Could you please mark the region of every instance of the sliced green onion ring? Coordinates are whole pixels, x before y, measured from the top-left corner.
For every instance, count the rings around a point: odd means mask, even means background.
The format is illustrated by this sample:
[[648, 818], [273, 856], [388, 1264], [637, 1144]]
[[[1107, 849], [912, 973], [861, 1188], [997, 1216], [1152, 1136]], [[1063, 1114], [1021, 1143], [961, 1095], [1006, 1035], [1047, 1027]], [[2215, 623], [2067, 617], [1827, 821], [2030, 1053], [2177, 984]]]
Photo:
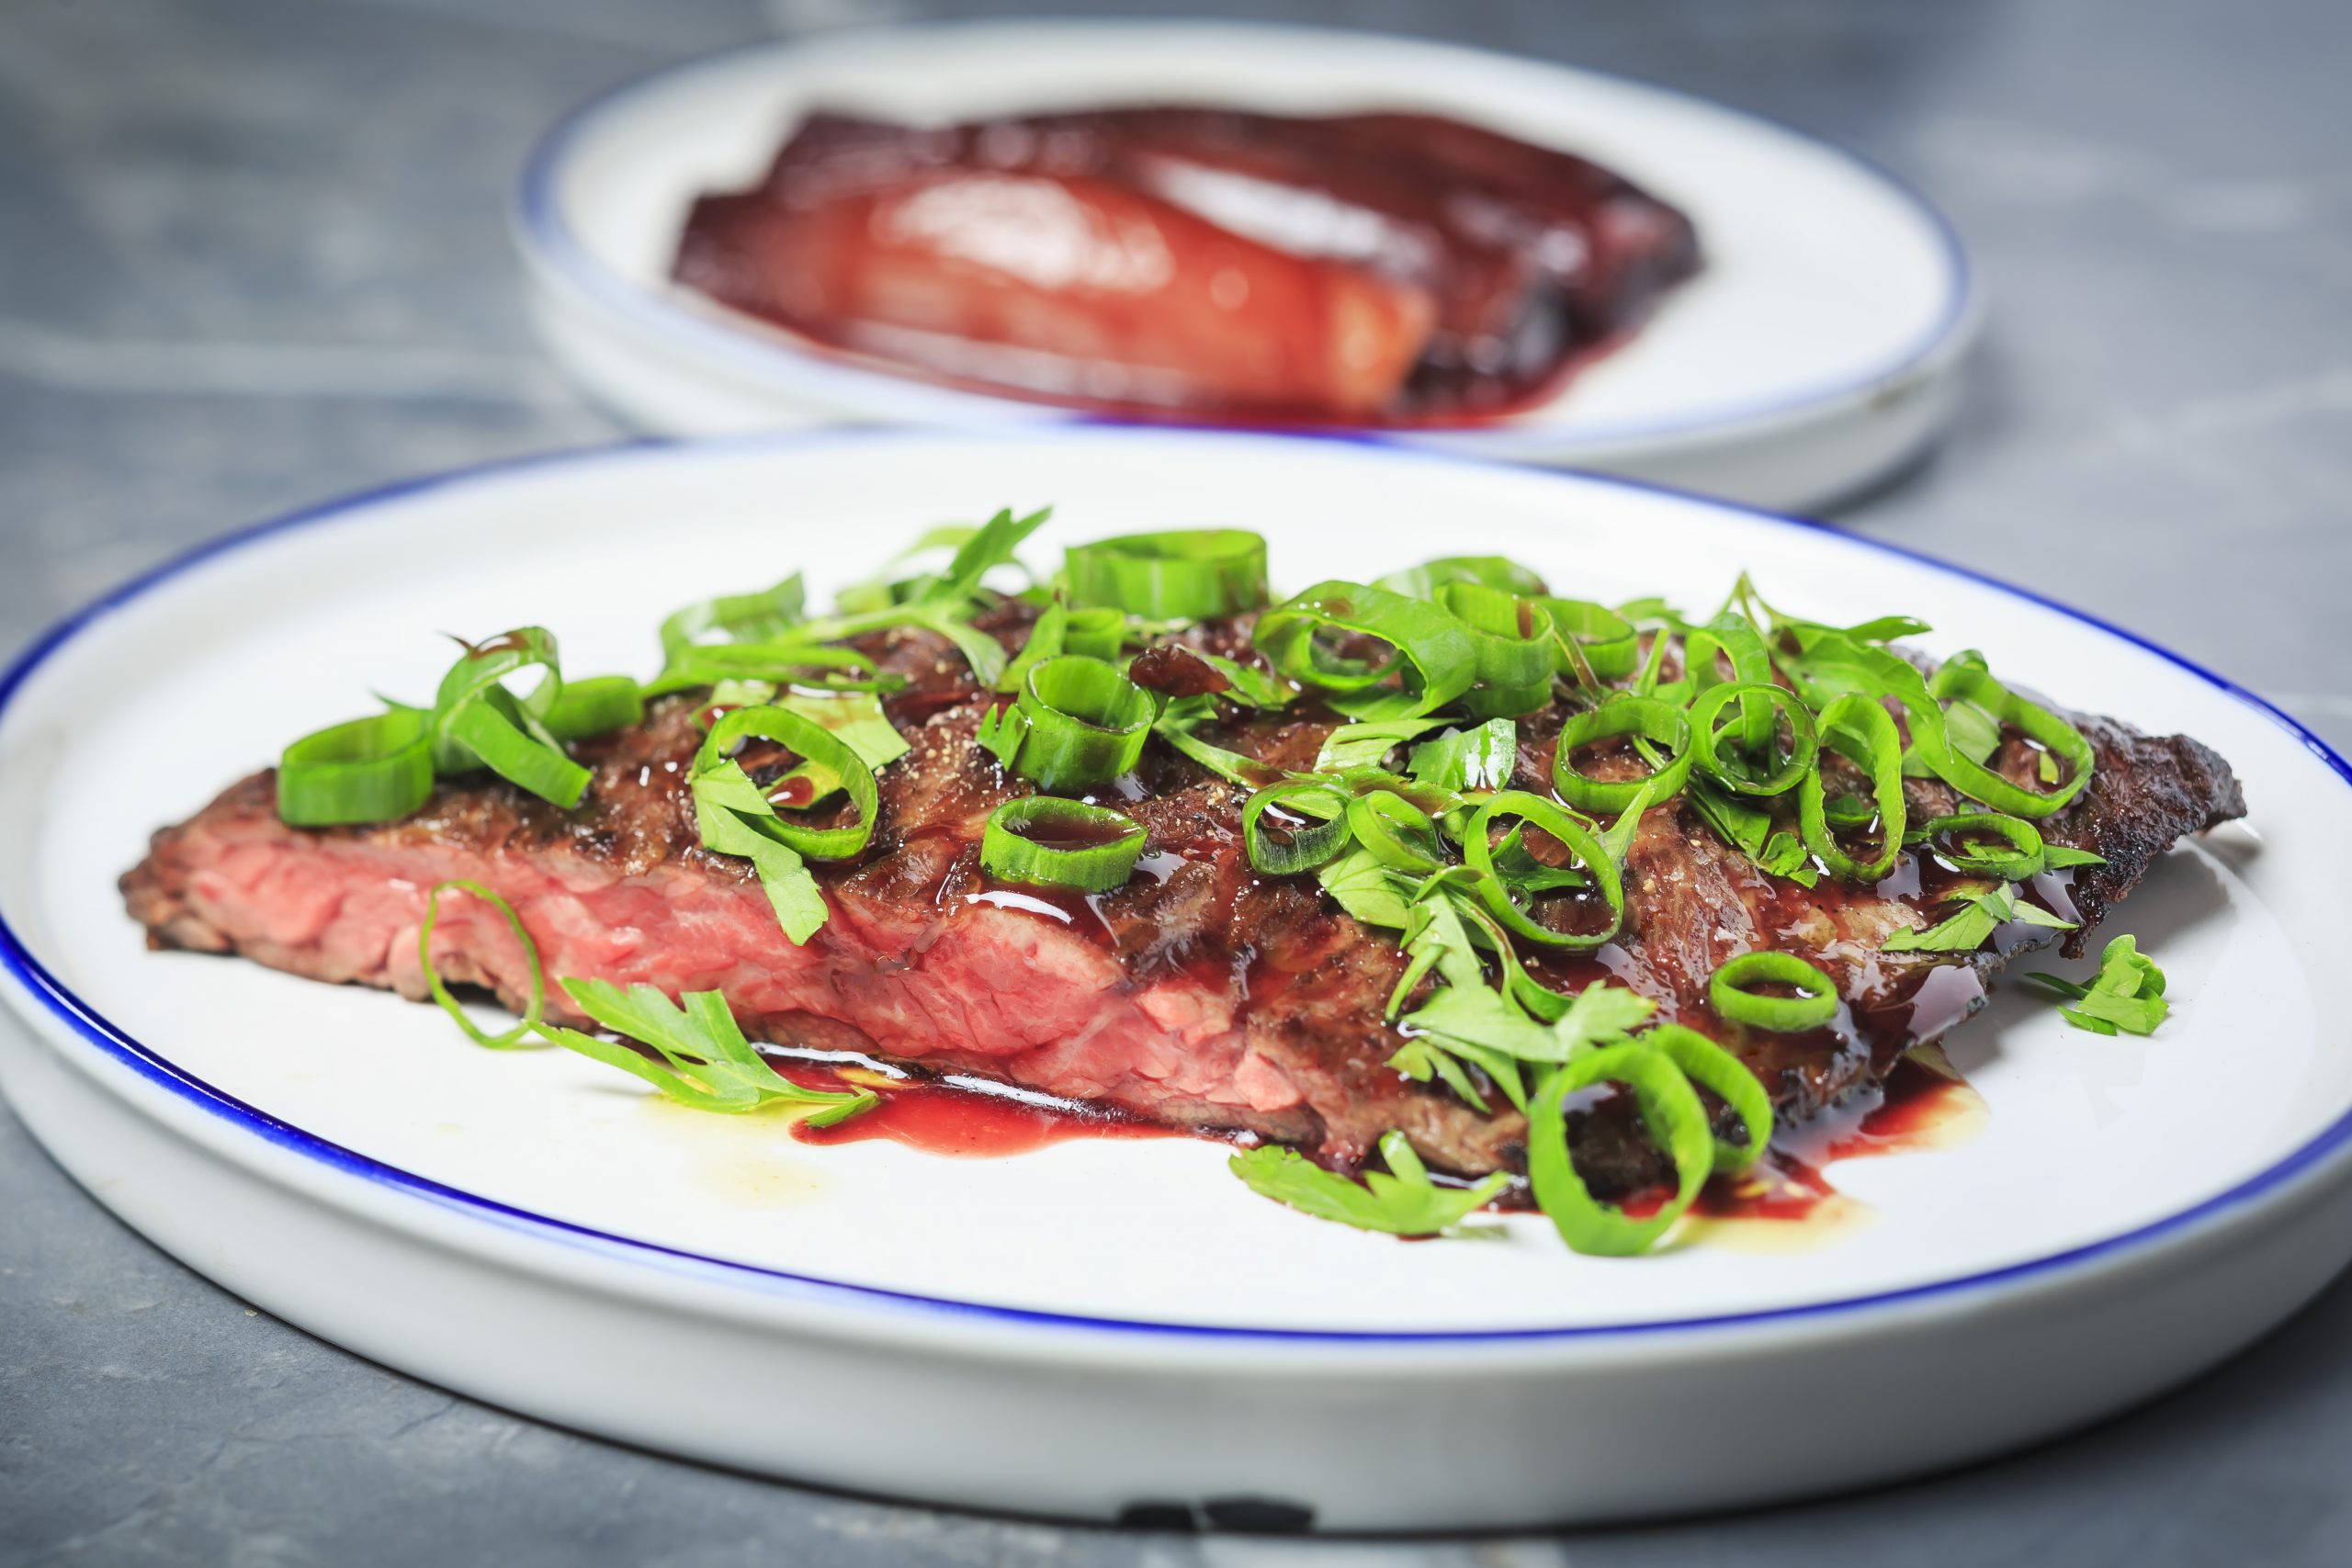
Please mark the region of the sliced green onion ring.
[[549, 733], [561, 742], [601, 735], [636, 724], [643, 718], [644, 700], [639, 682], [627, 675], [612, 675], [565, 682], [537, 716]]
[[333, 726], [296, 739], [282, 753], [277, 778], [277, 803], [280, 819], [295, 827], [317, 827], [390, 821], [407, 817], [424, 806], [432, 795], [435, 774], [428, 715], [422, 709], [397, 707], [381, 714]]
[[[1799, 1032], [1822, 1026], [1835, 1019], [1840, 1002], [1833, 981], [1826, 973], [1791, 953], [1764, 950], [1736, 956], [1715, 970], [1709, 982], [1709, 1000], [1716, 1012], [1729, 1021], [1774, 1032]], [[1774, 997], [1746, 988], [1759, 984], [1784, 984], [1799, 993], [1792, 997]]]
[[773, 809], [774, 784], [760, 793], [769, 805], [766, 816], [750, 819], [756, 830], [808, 858], [831, 861], [851, 858], [862, 852], [872, 838], [878, 811], [878, 790], [874, 773], [847, 744], [820, 724], [784, 707], [762, 705], [733, 709], [719, 717], [704, 740], [692, 769], [696, 776], [735, 764], [731, 753], [744, 740], [755, 738], [775, 741], [803, 760], [801, 771], [836, 782], [856, 808], [857, 819], [847, 827], [816, 828], [786, 820]]
[[[1704, 1108], [1679, 1064], [1640, 1040], [1584, 1052], [1546, 1077], [1529, 1107], [1528, 1168], [1534, 1197], [1566, 1244], [1577, 1253], [1627, 1257], [1646, 1250], [1686, 1213], [1714, 1167], [1716, 1149]], [[1573, 1092], [1600, 1082], [1621, 1082], [1634, 1090], [1645, 1127], [1674, 1166], [1675, 1193], [1655, 1213], [1637, 1220], [1593, 1197], [1574, 1164], [1567, 1142], [1565, 1102]]]
[[1085, 655], [1063, 654], [1037, 662], [1023, 683], [1015, 706], [1025, 728], [1011, 763], [1012, 770], [1051, 793], [1079, 790], [1103, 784], [1135, 768], [1157, 713], [1151, 695], [1111, 663]]
[[850, 691], [889, 691], [904, 684], [904, 676], [877, 673], [875, 660], [850, 649], [811, 642], [787, 641], [758, 643], [693, 645], [671, 660], [660, 676], [643, 688], [643, 696], [650, 698], [734, 680], [763, 682]]
[[1550, 615], [1561, 642], [1560, 673], [1572, 679], [1577, 675], [1576, 660], [1580, 658], [1585, 668], [1597, 679], [1607, 682], [1631, 675], [1641, 661], [1639, 632], [1633, 623], [1616, 611], [1593, 602], [1541, 595], [1534, 600]]
[[1347, 826], [1353, 838], [1385, 866], [1409, 873], [1423, 874], [1440, 871], [1446, 863], [1441, 850], [1437, 826], [1430, 815], [1403, 795], [1390, 790], [1374, 789], [1355, 796], [1348, 805]]
[[1463, 710], [1474, 718], [1518, 717], [1548, 705], [1557, 667], [1554, 626], [1549, 614], [1539, 603], [1480, 582], [1461, 581], [1443, 583], [1437, 590], [1436, 602], [1470, 628], [1477, 682], [1460, 700]]
[[1458, 582], [1478, 583], [1521, 595], [1539, 595], [1546, 592], [1544, 581], [1532, 569], [1501, 556], [1462, 556], [1433, 558], [1418, 566], [1384, 575], [1374, 585], [1421, 599], [1436, 599], [1444, 585]]
[[1128, 619], [1125, 614], [1112, 607], [1086, 607], [1069, 611], [1064, 635], [1064, 651], [1115, 662], [1126, 646]]
[[1006, 802], [992, 810], [985, 825], [980, 857], [983, 871], [1002, 880], [1099, 894], [1117, 888], [1128, 880], [1148, 838], [1144, 827], [1118, 811], [1050, 795], [1035, 795]]
[[[1821, 753], [1799, 787], [1800, 829], [1806, 847], [1837, 876], [1849, 881], [1873, 882], [1888, 874], [1901, 851], [1905, 820], [1900, 734], [1879, 699], [1853, 693], [1832, 701], [1818, 716]], [[1860, 766], [1870, 782], [1883, 841], [1878, 854], [1868, 862], [1858, 862], [1840, 846], [1830, 830], [1821, 764], [1831, 750]]]
[[[1464, 863], [1474, 874], [1476, 892], [1498, 920], [1515, 934], [1543, 945], [1577, 949], [1599, 948], [1613, 938], [1622, 927], [1625, 911], [1622, 878], [1614, 860], [1590, 829], [1553, 801], [1524, 791], [1504, 791], [1490, 796], [1471, 819], [1462, 840]], [[1537, 923], [1517, 905], [1494, 865], [1491, 829], [1498, 820], [1517, 819], [1539, 828], [1562, 842], [1580, 863], [1611, 914], [1607, 929], [1595, 933], [1563, 933]]]
[[[1245, 846], [1253, 868], [1264, 875], [1291, 875], [1315, 869], [1335, 857], [1350, 840], [1350, 798], [1326, 779], [1310, 776], [1286, 780], [1258, 790], [1244, 802], [1241, 818]], [[1260, 819], [1268, 808], [1286, 804], [1296, 816], [1323, 818], [1312, 826], [1302, 826], [1279, 841], [1265, 833]]]
[[[1331, 580], [1316, 585], [1261, 616], [1255, 630], [1255, 642], [1279, 674], [1326, 693], [1332, 705], [1359, 718], [1398, 718], [1431, 712], [1458, 698], [1477, 679], [1476, 660], [1469, 628], [1434, 604], [1367, 585]], [[1387, 645], [1388, 655], [1374, 662], [1330, 654], [1317, 644], [1319, 633], [1356, 634]], [[1402, 678], [1399, 690], [1385, 690], [1389, 682]]]
[[771, 588], [756, 592], [720, 596], [685, 605], [664, 619], [659, 631], [665, 660], [674, 661], [695, 646], [705, 634], [716, 630], [733, 642], [778, 638], [804, 619], [805, 592], [802, 575], [797, 571]]
[[1665, 1054], [1694, 1084], [1708, 1089], [1724, 1100], [1742, 1122], [1745, 1139], [1736, 1144], [1716, 1135], [1713, 1139], [1713, 1170], [1719, 1174], [1737, 1174], [1753, 1165], [1767, 1151], [1774, 1128], [1774, 1115], [1769, 1092], [1752, 1071], [1724, 1047], [1687, 1026], [1665, 1022], [1643, 1033], [1640, 1040]]
[[[1935, 817], [1918, 823], [1906, 836], [1907, 840], [1946, 861], [1957, 871], [1991, 876], [2005, 881], [2023, 881], [2044, 869], [2044, 840], [2034, 824], [2016, 817], [1992, 812], [1971, 812]], [[1981, 838], [1988, 835], [2006, 841], [2007, 852], [1981, 844], [1938, 843], [1945, 838]]]
[[[1724, 682], [1717, 660], [1728, 662], [1732, 670], [1730, 681], [1747, 685], [1772, 684], [1772, 667], [1770, 653], [1753, 626], [1736, 615], [1725, 614], [1706, 626], [1690, 628], [1684, 637], [1684, 672], [1695, 694]], [[1764, 698], [1752, 694], [1742, 698], [1740, 743], [1745, 750], [1757, 753], [1770, 747], [1774, 715]]]
[[2081, 732], [2053, 713], [2016, 694], [1988, 673], [1980, 657], [1967, 652], [1941, 664], [1928, 682], [1929, 695], [1939, 702], [1957, 700], [1973, 703], [2018, 730], [2068, 765], [2070, 774], [2055, 790], [2044, 792], [2023, 788], [1946, 745], [1941, 757], [1930, 760], [1939, 774], [1961, 793], [2001, 811], [2030, 818], [2046, 818], [2074, 801], [2087, 785], [2096, 764], [2095, 753]]
[[[432, 998], [476, 1043], [494, 1049], [511, 1049], [529, 1043], [540, 1022], [544, 1005], [544, 978], [537, 949], [514, 910], [501, 896], [478, 881], [453, 878], [435, 885], [429, 891], [417, 938], [419, 962]], [[464, 892], [492, 906], [503, 917], [523, 948], [530, 976], [529, 1001], [520, 1020], [513, 1027], [493, 1035], [478, 1027], [441, 980], [431, 960], [431, 942], [442, 895], [452, 890]]]
[[502, 689], [459, 704], [442, 729], [442, 734], [469, 758], [526, 791], [566, 809], [578, 806], [593, 775], [563, 752], [559, 744]]
[[[1738, 793], [1758, 796], [1779, 795], [1798, 784], [1813, 768], [1818, 750], [1818, 736], [1812, 714], [1796, 694], [1770, 682], [1731, 682], [1706, 687], [1693, 703], [1689, 712], [1694, 764], [1707, 775]], [[1762, 702], [1768, 714], [1776, 709], [1790, 721], [1792, 748], [1781, 765], [1759, 777], [1733, 765], [1720, 755], [1717, 722], [1732, 701]], [[1777, 719], [1766, 731], [1767, 759], [1777, 737]]]
[[[1653, 805], [1679, 794], [1689, 779], [1694, 758], [1692, 726], [1682, 711], [1661, 699], [1620, 693], [1596, 707], [1572, 716], [1559, 733], [1553, 769], [1555, 791], [1571, 805], [1597, 815], [1620, 813], [1654, 783]], [[1588, 777], [1576, 770], [1573, 754], [1577, 748], [1600, 739], [1635, 736], [1668, 750], [1668, 761], [1650, 774], [1625, 781], [1600, 781]]]
[[1261, 534], [1238, 529], [1199, 529], [1132, 534], [1070, 547], [1064, 569], [1070, 602], [1076, 607], [1103, 606], [1152, 620], [1197, 620], [1237, 615], [1267, 603], [1266, 542]]
[[566, 809], [577, 806], [592, 775], [570, 758], [535, 714], [503, 686], [504, 677], [537, 665], [546, 671], [545, 682], [531, 702], [543, 706], [560, 702], [562, 683], [557, 639], [543, 628], [526, 626], [467, 649], [445, 675], [436, 693], [430, 721], [436, 771], [451, 773], [481, 765], [528, 792]]

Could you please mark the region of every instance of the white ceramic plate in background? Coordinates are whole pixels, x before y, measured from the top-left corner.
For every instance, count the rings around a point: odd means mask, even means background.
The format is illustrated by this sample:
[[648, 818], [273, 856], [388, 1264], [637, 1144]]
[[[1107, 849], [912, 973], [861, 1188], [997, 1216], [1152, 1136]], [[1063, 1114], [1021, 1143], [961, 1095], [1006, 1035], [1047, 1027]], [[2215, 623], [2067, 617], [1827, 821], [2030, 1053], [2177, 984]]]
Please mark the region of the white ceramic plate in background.
[[555, 127], [527, 164], [514, 218], [537, 318], [551, 353], [605, 404], [662, 434], [705, 434], [831, 423], [1037, 428], [1084, 418], [1067, 409], [957, 389], [820, 355], [786, 332], [729, 311], [668, 282], [676, 238], [695, 196], [751, 183], [802, 111], [821, 104], [917, 121], [1133, 101], [1200, 101], [1306, 114], [1376, 107], [1426, 108], [1596, 157], [1683, 209], [1696, 223], [1709, 264], [1629, 344], [1589, 367], [1552, 403], [1489, 427], [1442, 433], [1384, 433], [1380, 438], [1465, 455], [1612, 471], [1776, 507], [1815, 507], [1890, 471], [1930, 442], [1952, 405], [1954, 375], [1979, 323], [1982, 306], [1957, 237], [1919, 197], [1846, 152], [1782, 128], [1658, 87], [1497, 54], [1367, 34], [1236, 24], [1026, 21], [946, 24], [757, 47], [677, 65], [608, 92]]
[[[60, 628], [0, 683], [0, 976], [34, 1032], [0, 1032], [0, 1081], [31, 1129], [96, 1195], [160, 1243], [244, 1296], [344, 1346], [476, 1396], [629, 1440], [821, 1483], [1002, 1508], [1108, 1518], [1138, 1503], [1274, 1500], [1346, 1529], [1498, 1526], [1687, 1509], [1855, 1485], [1975, 1456], [2095, 1418], [2210, 1366], [2304, 1302], [2352, 1252], [2352, 1056], [2333, 997], [2344, 945], [2347, 785], [2341, 763], [2276, 712], [2156, 649], [2007, 588], [1829, 530], [1635, 487], [1342, 442], [1092, 428], [1027, 437], [841, 435], [588, 452], [422, 483], [284, 520], [164, 570]], [[584, 1058], [476, 1049], [431, 1009], [196, 954], [146, 953], [113, 887], [153, 826], [183, 817], [295, 734], [431, 684], [447, 655], [436, 632], [548, 624], [579, 671], [648, 668], [657, 618], [677, 603], [805, 569], [822, 594], [931, 523], [1052, 501], [1060, 509], [1036, 556], [1075, 538], [1176, 523], [1263, 529], [1280, 583], [1407, 562], [1434, 550], [1430, 518], [1473, 519], [1441, 543], [1524, 558], [1566, 591], [1607, 599], [1654, 589], [1704, 605], [1745, 566], [1789, 609], [1838, 620], [1905, 610], [2064, 702], [2200, 737], [2236, 764], [2254, 816], [2166, 859], [2119, 914], [2168, 968], [2177, 1013], [2154, 1039], [2098, 1038], [2008, 994], [1951, 1043], [1991, 1113], [1964, 1145], [1832, 1168], [1877, 1219], [1823, 1247], [1759, 1254], [1705, 1244], [1635, 1260], [1571, 1256], [1535, 1215], [1497, 1220], [1489, 1238], [1409, 1245], [1317, 1222], [1250, 1195], [1204, 1141], [1078, 1142], [1005, 1160], [944, 1161], [882, 1142], [811, 1149], [772, 1123], [679, 1111]]]

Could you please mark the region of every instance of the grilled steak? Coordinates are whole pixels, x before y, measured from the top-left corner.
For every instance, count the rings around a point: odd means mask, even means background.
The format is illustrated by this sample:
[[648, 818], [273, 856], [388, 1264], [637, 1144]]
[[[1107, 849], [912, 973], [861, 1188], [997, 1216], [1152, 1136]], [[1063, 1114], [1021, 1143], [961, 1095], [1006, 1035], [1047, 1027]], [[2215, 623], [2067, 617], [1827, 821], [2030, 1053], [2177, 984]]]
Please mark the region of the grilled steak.
[[[973, 737], [990, 702], [947, 644], [924, 631], [891, 631], [858, 645], [908, 682], [885, 705], [913, 750], [881, 772], [878, 826], [865, 855], [818, 870], [831, 917], [804, 948], [786, 942], [749, 865], [700, 847], [685, 773], [702, 735], [702, 693], [662, 700], [639, 726], [572, 748], [595, 776], [584, 805], [569, 814], [487, 775], [444, 782], [423, 812], [387, 827], [302, 830], [279, 822], [271, 773], [247, 777], [184, 824], [164, 829], [121, 886], [153, 946], [241, 954], [297, 975], [426, 995], [415, 942], [429, 886], [471, 877], [501, 892], [531, 931], [548, 974], [724, 993], [753, 1039], [854, 1050], [925, 1068], [982, 1075], [1194, 1130], [1254, 1133], [1351, 1165], [1391, 1128], [1404, 1131], [1432, 1165], [1464, 1175], [1521, 1166], [1525, 1123], [1503, 1103], [1490, 1115], [1386, 1066], [1400, 1040], [1381, 1015], [1406, 964], [1396, 939], [1338, 912], [1311, 876], [1265, 878], [1252, 872], [1238, 824], [1244, 791], [1154, 741], [1121, 807], [1149, 829], [1149, 852], [1126, 886], [1091, 898], [995, 884], [980, 871], [978, 846], [989, 811], [1031, 786], [1004, 773]], [[1974, 954], [1878, 951], [1888, 932], [1928, 924], [1958, 879], [1932, 857], [1907, 852], [1877, 887], [1800, 885], [1767, 875], [1677, 800], [1646, 813], [1626, 859], [1627, 923], [1616, 941], [1587, 956], [1532, 955], [1538, 977], [1563, 990], [1610, 978], [1723, 1043], [1758, 1073], [1782, 1118], [1801, 1119], [1875, 1084], [1907, 1046], [1935, 1039], [1980, 1007], [1988, 973], [2059, 933], [2018, 922]], [[2243, 814], [2240, 789], [2223, 761], [2191, 739], [2147, 737], [2109, 719], [2075, 718], [2098, 760], [2085, 796], [2044, 825], [2049, 840], [2098, 852], [2107, 863], [2036, 878], [2029, 897], [2079, 924], [2069, 953], [2177, 839]], [[1757, 1032], [1718, 1019], [1706, 1003], [1709, 976], [1732, 955], [1765, 948], [1793, 953], [1834, 976], [1844, 1003], [1834, 1023], [1802, 1034]], [[527, 992], [524, 953], [493, 910], [465, 898], [444, 903], [434, 947], [442, 976], [484, 987], [518, 1010]], [[1662, 1168], [1634, 1118], [1604, 1091], [1570, 1115], [1578, 1165], [1603, 1197], [1644, 1188]], [[1309, 705], [1228, 721], [1216, 742], [1276, 768], [1306, 768], [1337, 719]], [[1519, 785], [1547, 790], [1557, 710], [1521, 721]], [[1955, 808], [1940, 783], [1908, 784], [1918, 817]], [[2037, 755], [2012, 735], [1994, 764], [2023, 781]], [[1182, 680], [1198, 660], [1146, 659], [1140, 678]], [[989, 628], [1017, 645], [1028, 613], [1009, 603]], [[1237, 650], [1246, 623], [1193, 633]]]

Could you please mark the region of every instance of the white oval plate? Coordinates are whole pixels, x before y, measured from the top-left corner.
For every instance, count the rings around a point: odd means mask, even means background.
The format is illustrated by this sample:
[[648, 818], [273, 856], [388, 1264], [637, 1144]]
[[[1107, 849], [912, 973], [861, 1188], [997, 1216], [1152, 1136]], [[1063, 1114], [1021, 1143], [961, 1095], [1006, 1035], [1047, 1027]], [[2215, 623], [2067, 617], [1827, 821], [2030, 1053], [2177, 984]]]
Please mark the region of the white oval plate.
[[952, 389], [810, 352], [791, 333], [728, 310], [668, 282], [676, 238], [694, 197], [754, 180], [799, 114], [820, 104], [919, 121], [1133, 100], [1230, 102], [1282, 112], [1317, 113], [1363, 107], [1420, 107], [1597, 157], [1690, 213], [1710, 261], [1628, 344], [1589, 367], [1554, 402], [1488, 428], [1441, 433], [1384, 433], [1380, 438], [1489, 458], [1599, 468], [1780, 508], [1817, 506], [1895, 468], [1930, 441], [1951, 407], [1954, 373], [1977, 328], [1981, 303], [1956, 235], [1919, 197], [1846, 152], [1780, 127], [1667, 90], [1492, 53], [1366, 34], [1236, 24], [1026, 21], [947, 24], [753, 47], [669, 68], [605, 94], [556, 126], [528, 162], [514, 216], [537, 319], [551, 353], [603, 402], [646, 429], [703, 435], [835, 422], [1038, 428], [1086, 419], [1068, 409]]
[[[2210, 1365], [2296, 1307], [2352, 1253], [2352, 1062], [2333, 994], [2345, 941], [2345, 765], [2270, 708], [2156, 649], [2012, 589], [1818, 527], [1633, 486], [1333, 441], [1097, 428], [1032, 437], [848, 435], [596, 451], [421, 482], [264, 525], [134, 583], [38, 644], [0, 687], [0, 969], [37, 1039], [6, 1031], [0, 1078], [29, 1126], [100, 1199], [198, 1269], [329, 1339], [474, 1395], [634, 1441], [825, 1483], [1001, 1508], [1106, 1517], [1143, 1502], [1274, 1499], [1343, 1529], [1497, 1526], [1704, 1506], [1857, 1484], [1973, 1456], [2095, 1417]], [[771, 1122], [684, 1112], [583, 1058], [473, 1048], [430, 1009], [199, 954], [146, 953], [113, 886], [145, 840], [302, 731], [431, 684], [447, 655], [436, 630], [551, 626], [575, 671], [647, 668], [657, 618], [675, 604], [804, 568], [824, 594], [928, 524], [1049, 501], [1060, 508], [1037, 558], [1072, 538], [1178, 523], [1261, 528], [1287, 584], [1470, 548], [1521, 556], [1570, 592], [1608, 599], [1655, 589], [1703, 606], [1747, 566], [1777, 604], [1832, 620], [1906, 610], [2064, 702], [2203, 738], [2240, 770], [2254, 817], [2165, 860], [2121, 914], [2169, 971], [2177, 1013], [2153, 1040], [2097, 1038], [2009, 994], [1951, 1044], [1991, 1108], [1983, 1135], [1962, 1146], [1833, 1168], [1876, 1220], [1815, 1248], [1760, 1253], [1706, 1244], [1631, 1261], [1571, 1256], [1533, 1215], [1498, 1220], [1487, 1238], [1408, 1245], [1312, 1220], [1250, 1195], [1204, 1141], [1076, 1142], [1008, 1160], [941, 1160], [881, 1142], [810, 1149]]]

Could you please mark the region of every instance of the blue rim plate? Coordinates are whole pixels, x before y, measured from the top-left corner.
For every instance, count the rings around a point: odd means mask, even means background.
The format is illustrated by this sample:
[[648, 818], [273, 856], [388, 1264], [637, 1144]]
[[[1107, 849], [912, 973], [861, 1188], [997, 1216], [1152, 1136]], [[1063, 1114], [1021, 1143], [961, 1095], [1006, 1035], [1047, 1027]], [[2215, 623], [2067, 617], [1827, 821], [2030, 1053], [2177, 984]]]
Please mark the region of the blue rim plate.
[[[1470, 1331], [1365, 1332], [1230, 1326], [1065, 1314], [922, 1295], [752, 1265], [604, 1232], [492, 1201], [381, 1162], [277, 1118], [176, 1066], [164, 1051], [141, 1041], [74, 993], [29, 951], [8, 910], [0, 908], [0, 964], [35, 1003], [93, 1048], [184, 1100], [299, 1156], [466, 1214], [673, 1270], [685, 1269], [759, 1290], [817, 1293], [831, 1299], [1050, 1328], [1299, 1342], [1453, 1344], [1657, 1335], [1830, 1318], [1910, 1303], [1961, 1303], [2005, 1286], [2061, 1279], [2103, 1260], [2126, 1259], [2202, 1225], [2241, 1214], [2287, 1190], [2352, 1142], [2352, 1113], [2337, 1118], [2255, 1174], [2202, 1201], [2127, 1231], [2012, 1265], [1907, 1288], [1793, 1306], [1654, 1321]], [[27, 686], [90, 629], [207, 562], [266, 545], [290, 534], [366, 517], [390, 502], [551, 470], [688, 463], [703, 453], [881, 452], [937, 438], [871, 433], [815, 437], [773, 436], [690, 445], [639, 443], [600, 451], [506, 461], [376, 490], [281, 516], [200, 546], [107, 594], [38, 637], [0, 678], [0, 735]], [[2344, 784], [2352, 784], [2352, 765], [2295, 720], [2231, 681], [2132, 633], [2041, 594], [1931, 557], [1792, 517], [1749, 511], [1622, 480], [1557, 478], [1564, 504], [1596, 482], [1743, 516], [1756, 527], [1834, 538], [1844, 548], [1973, 583], [2138, 648], [2276, 727]], [[1258, 448], [1286, 444], [1280, 438], [1092, 428], [1061, 432], [1035, 445], [1044, 448], [1119, 442]], [[1464, 477], [1490, 470], [1442, 457], [1333, 437], [1323, 448], [1351, 450], [1367, 463], [1453, 468]]]

